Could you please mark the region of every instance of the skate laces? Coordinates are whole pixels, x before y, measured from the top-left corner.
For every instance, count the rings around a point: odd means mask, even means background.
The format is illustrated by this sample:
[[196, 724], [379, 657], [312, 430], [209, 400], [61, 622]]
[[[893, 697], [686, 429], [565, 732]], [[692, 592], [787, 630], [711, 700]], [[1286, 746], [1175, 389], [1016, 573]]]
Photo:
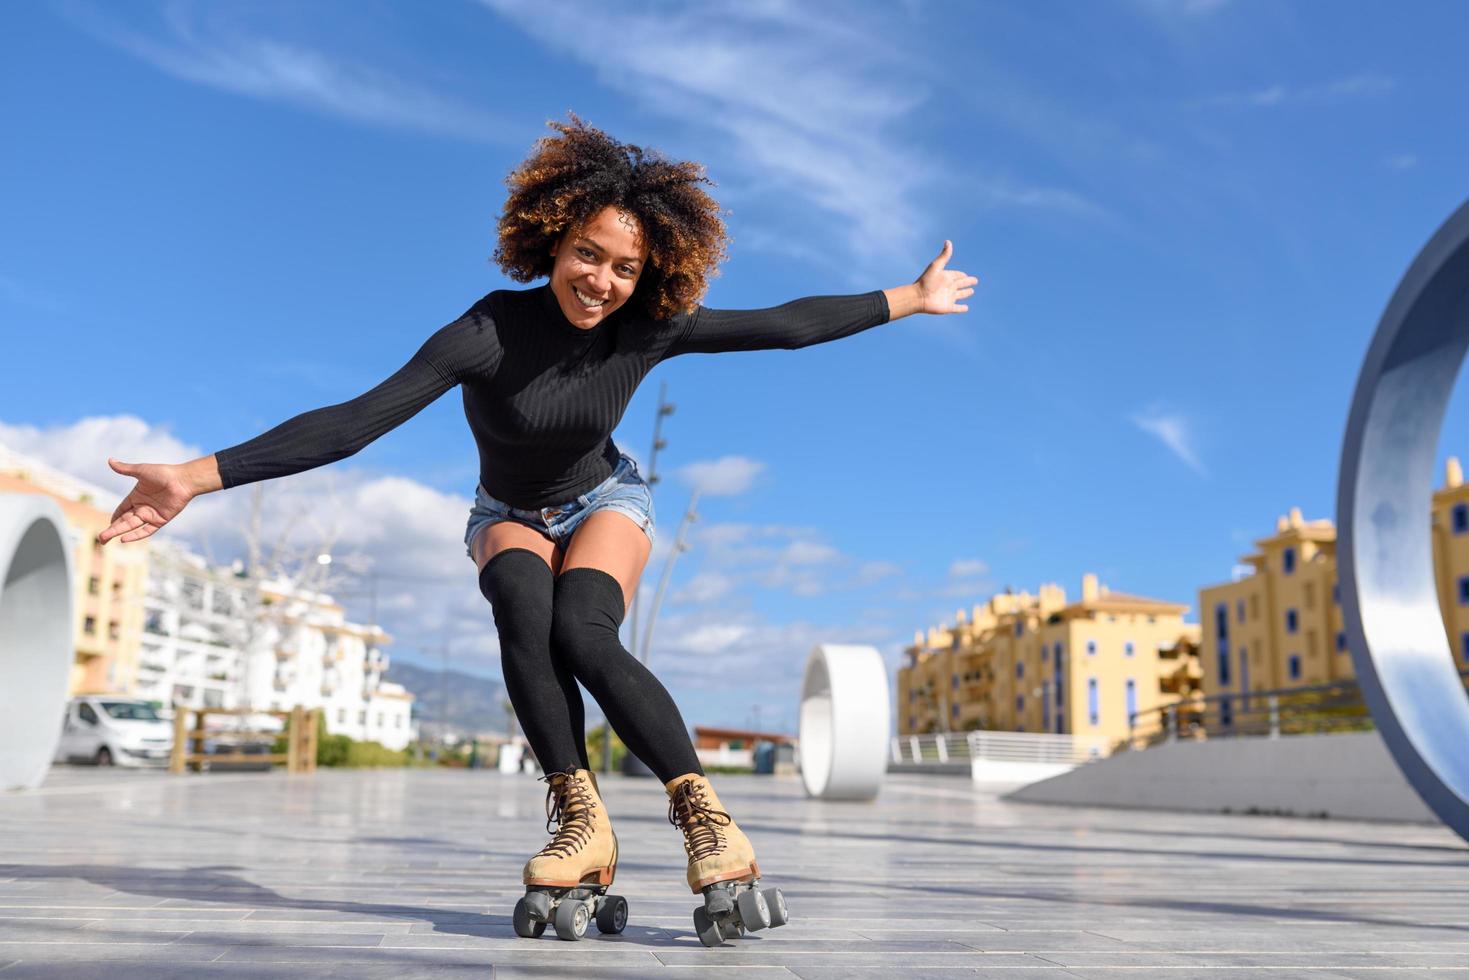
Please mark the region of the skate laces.
[[727, 812], [713, 808], [706, 799], [704, 787], [691, 779], [677, 785], [670, 799], [669, 822], [683, 831], [686, 849], [692, 858], [696, 860], [720, 853], [724, 849], [726, 842], [720, 827], [729, 825], [733, 820]]
[[[597, 805], [588, 780], [576, 776], [573, 770], [548, 774], [540, 778], [548, 783], [546, 803], [547, 822], [546, 829], [555, 836], [540, 850], [539, 855], [565, 857], [581, 849], [592, 835], [592, 812]], [[559, 825], [552, 831], [552, 823]]]

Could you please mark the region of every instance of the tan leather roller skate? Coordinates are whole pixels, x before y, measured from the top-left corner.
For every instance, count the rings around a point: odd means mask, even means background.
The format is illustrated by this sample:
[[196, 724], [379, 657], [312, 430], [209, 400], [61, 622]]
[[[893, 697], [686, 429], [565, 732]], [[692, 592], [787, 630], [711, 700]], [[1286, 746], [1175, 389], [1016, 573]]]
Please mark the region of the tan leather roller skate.
[[696, 932], [704, 946], [715, 946], [748, 932], [788, 922], [786, 904], [779, 888], [759, 889], [759, 871], [751, 843], [722, 806], [707, 777], [690, 772], [664, 784], [670, 797], [669, 822], [682, 830], [689, 863], [685, 877], [693, 893], [704, 895], [704, 906], [693, 911]]
[[548, 783], [546, 804], [547, 830], [554, 838], [528, 860], [522, 875], [527, 894], [516, 903], [513, 919], [516, 935], [528, 938], [540, 937], [549, 921], [561, 940], [580, 940], [593, 918], [602, 934], [622, 932], [627, 920], [627, 904], [624, 897], [606, 894], [615, 874], [618, 845], [597, 786], [595, 775], [586, 769], [569, 769], [540, 777]]

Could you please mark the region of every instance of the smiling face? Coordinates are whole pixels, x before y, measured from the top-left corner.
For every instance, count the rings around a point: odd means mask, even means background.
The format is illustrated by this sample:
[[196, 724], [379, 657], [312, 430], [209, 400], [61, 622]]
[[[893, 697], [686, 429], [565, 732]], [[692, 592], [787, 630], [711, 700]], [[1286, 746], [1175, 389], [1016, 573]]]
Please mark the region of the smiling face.
[[628, 212], [609, 206], [596, 213], [579, 229], [567, 231], [551, 250], [555, 262], [550, 276], [551, 287], [567, 320], [579, 329], [591, 329], [631, 298], [648, 257], [637, 219]]

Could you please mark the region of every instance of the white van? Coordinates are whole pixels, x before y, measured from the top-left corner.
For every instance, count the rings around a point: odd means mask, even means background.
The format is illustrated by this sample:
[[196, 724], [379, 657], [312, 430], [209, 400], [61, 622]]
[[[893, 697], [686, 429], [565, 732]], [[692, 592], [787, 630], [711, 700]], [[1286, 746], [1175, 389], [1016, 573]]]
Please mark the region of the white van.
[[67, 707], [55, 761], [92, 763], [98, 765], [142, 766], [167, 766], [173, 744], [172, 721], [160, 715], [149, 702], [138, 699], [100, 695], [88, 695], [72, 698]]

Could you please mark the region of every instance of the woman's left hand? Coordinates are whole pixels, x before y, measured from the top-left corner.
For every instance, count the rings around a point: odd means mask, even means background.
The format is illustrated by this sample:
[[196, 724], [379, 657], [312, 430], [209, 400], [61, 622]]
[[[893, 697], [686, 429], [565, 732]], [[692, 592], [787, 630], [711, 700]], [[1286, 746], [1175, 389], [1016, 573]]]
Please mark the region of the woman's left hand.
[[915, 283], [919, 287], [921, 303], [920, 312], [934, 314], [959, 313], [968, 312], [968, 306], [957, 302], [971, 296], [979, 279], [961, 271], [947, 269], [946, 266], [952, 254], [952, 243], [947, 239], [940, 253], [925, 269]]

